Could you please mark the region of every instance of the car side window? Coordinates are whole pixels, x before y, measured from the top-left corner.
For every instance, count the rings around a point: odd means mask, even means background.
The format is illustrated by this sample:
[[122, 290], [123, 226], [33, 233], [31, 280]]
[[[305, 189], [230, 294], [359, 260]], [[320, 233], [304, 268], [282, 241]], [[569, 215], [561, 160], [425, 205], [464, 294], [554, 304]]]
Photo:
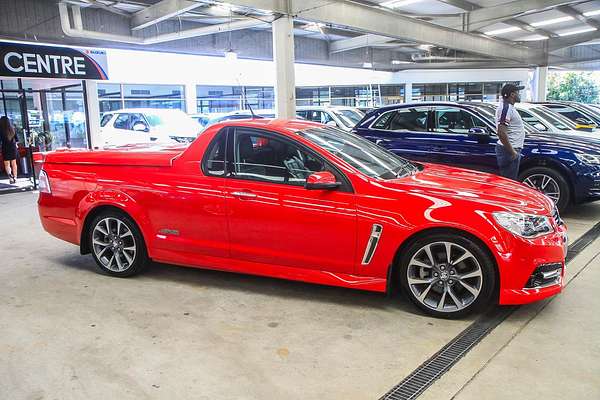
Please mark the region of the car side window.
[[139, 122], [143, 122], [147, 127], [148, 125], [143, 115], [138, 113], [134, 113], [136, 114], [130, 114], [130, 116], [129, 129], [133, 130], [134, 125]]
[[524, 122], [525, 122], [533, 126], [536, 130], [541, 131], [548, 131], [548, 127], [537, 117], [532, 114], [522, 110], [517, 110]]
[[104, 116], [103, 114], [100, 124], [101, 128], [102, 127], [106, 126], [111, 119], [112, 119], [113, 115], [114, 114], [105, 114]]
[[130, 125], [129, 122], [130, 118], [129, 114], [125, 113], [121, 113], [123, 114], [118, 114], [118, 115], [113, 125], [115, 129], [130, 129]]
[[320, 122], [324, 124], [328, 123], [328, 122], [333, 120], [333, 118], [326, 112], [322, 112], [321, 110], [320, 115]]
[[428, 109], [423, 107], [419, 108], [409, 108], [405, 108], [384, 114], [377, 120], [372, 128], [394, 131], [400, 131], [425, 132], [427, 131]]
[[276, 138], [273, 134], [265, 133], [255, 130], [237, 128], [234, 135], [233, 146], [233, 155], [234, 159], [232, 177], [243, 179], [300, 186], [304, 186], [307, 178], [311, 173], [326, 170], [326, 165], [323, 160], [288, 140]]
[[227, 129], [222, 129], [215, 137], [208, 147], [203, 160], [202, 166], [205, 174], [213, 176], [224, 176], [226, 172], [225, 163]]
[[487, 129], [486, 124], [478, 117], [461, 108], [453, 107], [436, 107], [434, 110], [434, 116], [435, 126], [433, 131], [439, 133], [451, 133], [466, 134], [470, 133], [472, 128], [478, 128]]

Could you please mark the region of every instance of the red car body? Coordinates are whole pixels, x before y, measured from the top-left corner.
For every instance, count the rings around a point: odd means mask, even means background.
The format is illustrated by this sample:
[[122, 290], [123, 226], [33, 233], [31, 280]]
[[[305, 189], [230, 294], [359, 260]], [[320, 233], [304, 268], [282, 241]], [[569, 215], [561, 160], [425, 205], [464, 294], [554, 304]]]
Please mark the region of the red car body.
[[[491, 216], [494, 211], [509, 211], [552, 216], [554, 205], [547, 197], [520, 184], [489, 174], [425, 163], [420, 172], [403, 178], [387, 180], [366, 177], [350, 165], [296, 133], [318, 125], [308, 122], [259, 119], [246, 121], [232, 121], [211, 126], [188, 147], [168, 147], [156, 148], [137, 146], [111, 150], [66, 150], [46, 153], [43, 167], [51, 186], [51, 193], [39, 193], [39, 212], [43, 228], [54, 236], [77, 245], [83, 245], [82, 237], [89, 216], [97, 207], [110, 206], [123, 210], [138, 224], [146, 245], [149, 258], [158, 262], [260, 275], [381, 292], [388, 290], [391, 268], [407, 241], [418, 234], [442, 228], [465, 232], [475, 238], [487, 248], [495, 261], [499, 285], [498, 300], [500, 304], [522, 304], [542, 299], [560, 292], [562, 283], [538, 289], [524, 289], [525, 285], [537, 266], [549, 263], [564, 263], [566, 252], [566, 227], [552, 218], [553, 232], [533, 239], [519, 237], [498, 226]], [[303, 187], [234, 179], [204, 175], [200, 166], [205, 149], [223, 127], [241, 127], [266, 130], [302, 143], [320, 154], [344, 174], [352, 187], [351, 191], [307, 190]], [[381, 224], [384, 233], [370, 262], [366, 265], [360, 263], [374, 222]], [[253, 197], [240, 197], [240, 193], [251, 193]]]

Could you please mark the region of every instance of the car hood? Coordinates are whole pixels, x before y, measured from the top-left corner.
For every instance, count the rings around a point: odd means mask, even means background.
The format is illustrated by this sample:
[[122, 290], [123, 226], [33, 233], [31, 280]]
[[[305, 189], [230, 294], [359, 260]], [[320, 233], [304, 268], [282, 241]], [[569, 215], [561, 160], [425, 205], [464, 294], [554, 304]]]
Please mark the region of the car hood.
[[580, 132], [576, 133], [529, 133], [526, 137], [526, 146], [533, 146], [538, 145], [548, 149], [565, 150], [569, 150], [577, 153], [600, 154], [600, 132], [595, 132], [589, 133]]
[[433, 164], [423, 164], [422, 170], [411, 176], [385, 181], [380, 185], [395, 191], [407, 192], [413, 195], [429, 199], [435, 202], [441, 201], [448, 205], [460, 202], [467, 202], [477, 204], [476, 209], [483, 211], [505, 211], [529, 213], [539, 215], [551, 215], [554, 205], [552, 201], [541, 193], [518, 182], [487, 173]]

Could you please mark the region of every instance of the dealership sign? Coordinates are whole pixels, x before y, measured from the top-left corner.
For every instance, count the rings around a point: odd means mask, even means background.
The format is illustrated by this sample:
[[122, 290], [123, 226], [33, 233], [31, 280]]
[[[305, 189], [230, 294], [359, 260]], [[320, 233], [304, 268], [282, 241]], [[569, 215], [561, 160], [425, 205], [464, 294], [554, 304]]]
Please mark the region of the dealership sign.
[[17, 43], [0, 42], [0, 76], [21, 77], [82, 79], [107, 80], [107, 58], [105, 50], [37, 45]]

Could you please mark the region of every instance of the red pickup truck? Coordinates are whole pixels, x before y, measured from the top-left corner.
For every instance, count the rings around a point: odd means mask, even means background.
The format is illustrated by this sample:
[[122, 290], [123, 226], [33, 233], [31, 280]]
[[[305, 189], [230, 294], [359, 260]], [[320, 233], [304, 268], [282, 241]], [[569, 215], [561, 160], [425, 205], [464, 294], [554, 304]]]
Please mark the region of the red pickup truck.
[[64, 150], [46, 153], [40, 178], [39, 214], [44, 228], [54, 236], [78, 245], [82, 254], [91, 253], [102, 272], [123, 278], [141, 271], [151, 260], [187, 266], [254, 274], [383, 292], [400, 288], [421, 310], [437, 316], [458, 317], [491, 302], [518, 304], [542, 299], [562, 291], [567, 230], [551, 200], [527, 186], [489, 174], [443, 166], [409, 162], [360, 137], [331, 127], [309, 122], [259, 119], [221, 123], [209, 128], [188, 146], [155, 147], [150, 144], [103, 150]]

